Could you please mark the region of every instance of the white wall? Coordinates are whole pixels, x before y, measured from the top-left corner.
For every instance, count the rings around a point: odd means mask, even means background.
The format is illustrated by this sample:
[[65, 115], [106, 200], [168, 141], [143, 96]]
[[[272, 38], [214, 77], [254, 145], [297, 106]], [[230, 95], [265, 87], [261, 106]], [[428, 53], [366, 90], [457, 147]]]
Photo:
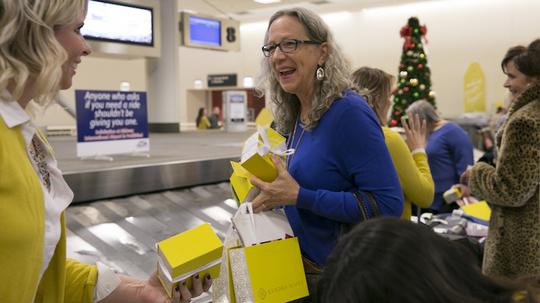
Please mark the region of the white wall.
[[[432, 73], [432, 86], [436, 93], [438, 107], [445, 117], [455, 117], [463, 112], [463, 76], [469, 64], [473, 62], [479, 62], [485, 74], [486, 84], [486, 109], [491, 110], [497, 101], [502, 102], [506, 93], [502, 85], [504, 77], [500, 67], [500, 61], [509, 47], [518, 44], [526, 44], [536, 38], [540, 38], [540, 24], [535, 13], [540, 11], [540, 0], [443, 0], [441, 1], [422, 2], [404, 5], [328, 14], [322, 16], [330, 27], [343, 51], [351, 62], [353, 69], [366, 65], [383, 69], [397, 76], [398, 68], [402, 51], [403, 40], [399, 35], [399, 31], [410, 16], [416, 16], [428, 27], [426, 50], [427, 57]], [[251, 41], [246, 45], [242, 44], [242, 52], [251, 51], [260, 56], [260, 43], [253, 49], [252, 42], [261, 40], [264, 35], [265, 26], [260, 27], [258, 22], [253, 28], [250, 24], [242, 26], [242, 42]], [[246, 70], [252, 70], [250, 65]]]
[[428, 28], [427, 58], [432, 72], [432, 84], [437, 96], [437, 103], [444, 116], [455, 117], [463, 112], [463, 76], [469, 64], [473, 62], [479, 62], [486, 76], [486, 109], [492, 109], [496, 101], [502, 101], [506, 93], [502, 85], [504, 77], [500, 67], [500, 61], [509, 47], [518, 44], [526, 44], [536, 38], [540, 38], [540, 25], [535, 12], [540, 11], [540, 1], [530, 0], [513, 1], [497, 0], [443, 0], [392, 7], [366, 10], [351, 14], [348, 20], [354, 20], [355, 28], [352, 32], [345, 17], [338, 22], [332, 22], [332, 27], [347, 54], [352, 60], [354, 68], [364, 65], [380, 67], [393, 74], [397, 74], [403, 40], [399, 37], [399, 29], [406, 23], [408, 16], [418, 16], [422, 25], [426, 24]]
[[[534, 0], [441, 0], [428, 2], [323, 15], [335, 35], [338, 42], [354, 68], [366, 65], [381, 68], [393, 74], [397, 73], [403, 42], [398, 32], [410, 16], [417, 16], [428, 28], [427, 58], [432, 72], [432, 84], [437, 96], [438, 106], [445, 117], [455, 117], [463, 112], [463, 74], [470, 63], [479, 62], [486, 76], [486, 94], [487, 108], [491, 109], [496, 101], [503, 101], [506, 92], [502, 85], [504, 77], [500, 69], [500, 61], [509, 47], [518, 44], [525, 44], [540, 36], [540, 23], [537, 18], [540, 7], [540, 1]], [[199, 79], [206, 83], [207, 74], [237, 73], [240, 86], [243, 76], [257, 76], [262, 56], [261, 49], [267, 20], [241, 25], [241, 52], [223, 52], [181, 47], [179, 51], [180, 83], [169, 83], [180, 86], [179, 116], [182, 123], [194, 122], [197, 107], [205, 105], [207, 101], [203, 94], [187, 93], [187, 89], [192, 89], [194, 80]], [[84, 89], [116, 89], [122, 80], [130, 81], [134, 89], [144, 89], [146, 70], [142, 60], [124, 60], [87, 58], [80, 66], [74, 87]], [[46, 120], [55, 125], [75, 123], [56, 115], [54, 119]]]

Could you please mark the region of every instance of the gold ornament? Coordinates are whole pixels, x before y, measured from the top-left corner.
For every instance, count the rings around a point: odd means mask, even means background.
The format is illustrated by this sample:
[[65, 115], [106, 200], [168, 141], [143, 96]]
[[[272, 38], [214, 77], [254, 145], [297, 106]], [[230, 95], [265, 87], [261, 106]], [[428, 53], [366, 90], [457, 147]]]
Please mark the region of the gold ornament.
[[435, 94], [436, 95], [434, 91], [430, 91], [428, 95], [429, 97], [434, 98], [435, 98]]
[[410, 84], [413, 86], [417, 86], [418, 84], [418, 80], [419, 79], [414, 78], [410, 79]]

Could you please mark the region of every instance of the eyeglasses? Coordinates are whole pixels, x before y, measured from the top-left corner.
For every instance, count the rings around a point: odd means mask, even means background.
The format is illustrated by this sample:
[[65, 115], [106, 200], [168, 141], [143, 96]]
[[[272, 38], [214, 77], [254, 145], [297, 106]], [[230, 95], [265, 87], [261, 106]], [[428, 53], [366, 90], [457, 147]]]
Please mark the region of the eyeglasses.
[[263, 46], [262, 49], [263, 53], [265, 57], [269, 57], [274, 53], [275, 49], [279, 47], [280, 50], [285, 53], [290, 53], [296, 51], [299, 45], [300, 44], [304, 43], [305, 44], [315, 44], [317, 45], [322, 43], [320, 42], [308, 40], [286, 39], [284, 41], [283, 39], [280, 43], [274, 44], [268, 44]]

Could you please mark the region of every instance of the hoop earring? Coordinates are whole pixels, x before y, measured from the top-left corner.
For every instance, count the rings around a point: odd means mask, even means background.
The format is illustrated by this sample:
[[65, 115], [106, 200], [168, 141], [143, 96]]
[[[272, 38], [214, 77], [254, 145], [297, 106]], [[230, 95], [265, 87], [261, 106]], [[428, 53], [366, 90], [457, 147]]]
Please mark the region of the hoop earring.
[[318, 66], [318, 67], [316, 71], [316, 79], [320, 81], [322, 81], [325, 77], [325, 72], [323, 67], [319, 65]]

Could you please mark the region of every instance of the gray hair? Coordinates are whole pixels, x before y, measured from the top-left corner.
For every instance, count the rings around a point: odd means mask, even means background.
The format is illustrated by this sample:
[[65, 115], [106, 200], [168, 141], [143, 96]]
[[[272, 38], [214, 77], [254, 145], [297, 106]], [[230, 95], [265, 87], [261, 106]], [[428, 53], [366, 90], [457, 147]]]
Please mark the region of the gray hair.
[[425, 120], [427, 129], [430, 134], [433, 131], [437, 122], [441, 120], [439, 115], [433, 105], [427, 101], [422, 99], [412, 103], [406, 110], [407, 115], [418, 114], [421, 120]]
[[[279, 18], [285, 16], [295, 17], [303, 26], [306, 33], [309, 39], [315, 41], [326, 42], [328, 46], [328, 57], [323, 67], [325, 71], [325, 78], [321, 81], [317, 81], [314, 74], [313, 78], [316, 93], [312, 102], [312, 108], [305, 125], [306, 130], [313, 129], [324, 114], [336, 99], [342, 97], [345, 90], [354, 87], [350, 78], [350, 66], [335, 41], [328, 27], [320, 17], [312, 11], [302, 8], [292, 8], [278, 11], [270, 18], [264, 40], [265, 45], [268, 41], [268, 31], [273, 22]], [[268, 58], [263, 58], [261, 65], [261, 73], [258, 78], [258, 83], [257, 88], [260, 94], [264, 94], [266, 88], [268, 87], [271, 101], [275, 104], [274, 116], [277, 130], [283, 134], [289, 134], [292, 130], [294, 126], [300, 110], [300, 101], [296, 95], [284, 91], [273, 73]]]

